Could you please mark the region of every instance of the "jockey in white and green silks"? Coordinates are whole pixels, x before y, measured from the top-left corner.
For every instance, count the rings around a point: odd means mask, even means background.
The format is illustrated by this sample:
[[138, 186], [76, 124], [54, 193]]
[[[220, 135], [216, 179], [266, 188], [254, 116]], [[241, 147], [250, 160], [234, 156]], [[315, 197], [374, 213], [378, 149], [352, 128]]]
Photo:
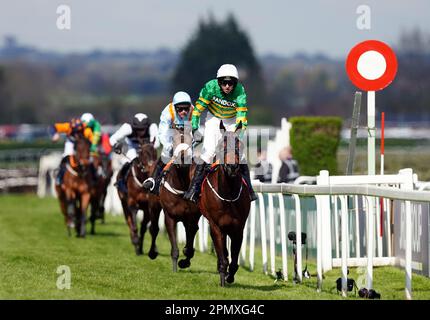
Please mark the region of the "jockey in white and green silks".
[[[200, 187], [204, 177], [209, 169], [215, 155], [217, 143], [222, 136], [219, 127], [221, 120], [222, 120], [227, 131], [234, 131], [241, 121], [242, 125], [242, 135], [248, 124], [247, 121], [247, 111], [248, 113], [246, 93], [242, 84], [238, 82], [239, 79], [238, 72], [235, 66], [230, 64], [224, 64], [219, 69], [217, 73], [217, 79], [209, 80], [202, 89], [192, 115], [192, 125], [193, 133], [200, 127], [200, 115], [206, 108], [208, 111], [205, 124], [205, 128], [203, 144], [203, 152], [200, 157], [204, 162], [197, 165], [194, 178], [184, 198], [197, 203], [200, 193]], [[246, 163], [246, 157], [244, 152], [241, 156], [240, 167], [242, 175], [248, 185], [250, 192], [251, 200], [257, 199], [251, 185], [249, 169]]]

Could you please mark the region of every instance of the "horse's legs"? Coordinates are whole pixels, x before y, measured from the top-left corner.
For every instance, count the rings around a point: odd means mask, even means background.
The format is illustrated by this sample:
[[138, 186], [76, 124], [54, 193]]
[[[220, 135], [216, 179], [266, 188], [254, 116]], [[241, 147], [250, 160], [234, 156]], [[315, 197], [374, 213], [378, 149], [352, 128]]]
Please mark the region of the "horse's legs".
[[91, 194], [88, 192], [81, 195], [80, 202], [80, 231], [79, 233], [80, 237], [85, 237], [86, 235], [86, 213], [90, 202]]
[[95, 233], [95, 226], [96, 216], [98, 208], [98, 203], [97, 199], [93, 199], [92, 197], [91, 202], [91, 213], [90, 217], [91, 227], [91, 232], [90, 232], [93, 236]]
[[158, 255], [158, 252], [156, 244], [156, 239], [158, 235], [159, 231], [159, 227], [158, 224], [161, 207], [158, 202], [156, 204], [152, 205], [150, 205], [150, 212], [151, 222], [150, 231], [152, 239], [150, 250], [148, 254], [148, 255], [151, 259], [155, 259]]
[[101, 220], [101, 224], [105, 224], [105, 209], [104, 205], [107, 194], [107, 186], [105, 186], [104, 190], [101, 197], [100, 196], [99, 203], [99, 215]]
[[223, 288], [225, 285], [225, 278], [228, 264], [227, 257], [224, 256], [225, 249], [224, 251], [225, 236], [226, 237], [219, 228], [219, 227], [212, 222], [210, 222], [210, 224], [211, 236], [214, 244], [218, 259], [217, 266], [218, 264], [218, 271], [220, 275], [220, 284]]
[[186, 257], [186, 259], [184, 259], [180, 260], [178, 264], [180, 268], [185, 268], [189, 267], [191, 263], [190, 262], [191, 259], [194, 255], [195, 250], [194, 249], [194, 239], [197, 232], [199, 228], [198, 225], [198, 221], [194, 221], [194, 219], [189, 219], [191, 220], [186, 221], [185, 225], [186, 233], [186, 245], [183, 252]]
[[171, 255], [173, 270], [173, 272], [177, 272], [177, 263], [179, 254], [179, 250], [177, 245], [176, 232], [176, 222], [171, 218], [167, 212], [165, 212], [165, 223], [171, 245]]
[[76, 222], [74, 221], [77, 217], [76, 218], [75, 199], [75, 194], [71, 191], [67, 191], [65, 192], [64, 203], [64, 207], [65, 205], [68, 233], [70, 237], [71, 235], [72, 229], [76, 227]]
[[143, 254], [143, 244], [144, 236], [146, 232], [147, 228], [147, 225], [150, 219], [150, 214], [149, 209], [147, 203], [144, 203], [141, 208], [143, 212], [143, 218], [141, 224], [139, 240], [137, 249], [139, 253], [139, 255]]
[[141, 255], [141, 253], [139, 249], [139, 240], [137, 222], [137, 217], [138, 207], [136, 206], [130, 206], [129, 209], [129, 214], [130, 212], [129, 219], [129, 223], [131, 234], [132, 243], [134, 246], [136, 255]]
[[139, 255], [137, 248], [139, 239], [138, 238], [137, 233], [136, 218], [137, 208], [134, 213], [133, 210], [131, 206], [129, 206], [126, 200], [121, 200], [125, 218], [129, 228], [131, 241], [133, 245], [135, 248], [136, 254]]
[[238, 259], [242, 243], [243, 237], [243, 229], [239, 230], [232, 235], [231, 240], [231, 261], [228, 268], [228, 273], [226, 279], [226, 280], [229, 284], [234, 282], [234, 276], [238, 269], [239, 268], [238, 263]]

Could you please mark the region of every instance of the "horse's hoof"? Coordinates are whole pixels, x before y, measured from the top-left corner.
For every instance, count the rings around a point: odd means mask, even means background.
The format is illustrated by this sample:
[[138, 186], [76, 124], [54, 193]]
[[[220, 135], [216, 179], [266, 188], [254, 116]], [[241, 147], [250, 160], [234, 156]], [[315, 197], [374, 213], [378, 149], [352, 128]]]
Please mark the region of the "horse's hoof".
[[229, 274], [226, 276], [226, 279], [227, 283], [231, 284], [232, 283], [234, 282], [234, 276]]
[[150, 251], [148, 254], [149, 258], [153, 260], [157, 258], [158, 254], [158, 252], [156, 251]]
[[143, 249], [141, 248], [135, 248], [135, 252], [137, 256], [143, 255]]
[[177, 271], [177, 261], [172, 261], [172, 266], [173, 268], [172, 269], [175, 274]]
[[187, 259], [181, 259], [178, 263], [178, 264], [181, 269], [188, 268], [190, 265], [191, 264], [189, 260]]

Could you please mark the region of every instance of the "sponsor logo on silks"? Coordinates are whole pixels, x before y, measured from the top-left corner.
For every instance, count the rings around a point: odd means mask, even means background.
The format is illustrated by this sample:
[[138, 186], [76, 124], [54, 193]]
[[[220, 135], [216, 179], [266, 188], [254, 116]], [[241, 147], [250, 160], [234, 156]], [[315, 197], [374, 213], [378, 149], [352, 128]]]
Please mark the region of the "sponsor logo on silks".
[[236, 102], [232, 102], [225, 100], [219, 98], [214, 96], [214, 97], [211, 99], [215, 102], [222, 105], [223, 106], [234, 107], [236, 106]]

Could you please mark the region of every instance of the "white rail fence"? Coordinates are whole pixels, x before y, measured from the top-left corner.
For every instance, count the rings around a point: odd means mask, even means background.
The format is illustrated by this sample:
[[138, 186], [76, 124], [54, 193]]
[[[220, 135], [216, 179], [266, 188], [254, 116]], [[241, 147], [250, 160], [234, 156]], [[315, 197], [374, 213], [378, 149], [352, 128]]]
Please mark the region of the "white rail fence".
[[[276, 254], [275, 238], [280, 239], [282, 263], [281, 269], [285, 280], [288, 280], [286, 225], [284, 195], [291, 195], [294, 200], [296, 242], [297, 246], [297, 280], [302, 281], [302, 250], [301, 246], [302, 214], [300, 196], [314, 197], [316, 202], [316, 228], [308, 227], [311, 233], [308, 237], [316, 240], [317, 262], [317, 290], [320, 291], [322, 287], [323, 272], [329, 271], [334, 267], [341, 267], [342, 279], [342, 295], [347, 296], [347, 266], [366, 266], [366, 286], [369, 290], [373, 285], [373, 267], [383, 265], [404, 265], [405, 273], [405, 299], [412, 299], [411, 285], [412, 275], [412, 210], [411, 201], [430, 202], [430, 191], [413, 191], [414, 185], [412, 169], [403, 169], [396, 175], [329, 176], [328, 171], [321, 171], [317, 179], [317, 185], [269, 184], [252, 183], [259, 197], [258, 205], [253, 201], [245, 229], [241, 253], [241, 264], [246, 266], [246, 257], [249, 253], [248, 263], [250, 270], [254, 270], [256, 233], [260, 233], [263, 272], [267, 274], [270, 265], [270, 274], [275, 275], [276, 269]], [[403, 263], [393, 256], [391, 237], [387, 236], [384, 242], [382, 237], [377, 236], [375, 231], [380, 229], [381, 223], [385, 225], [386, 233], [390, 235], [391, 207], [390, 200], [404, 200], [405, 214], [405, 258]], [[362, 197], [365, 212], [365, 233], [365, 251], [361, 250], [360, 237], [359, 212], [357, 202]], [[206, 219], [202, 218], [200, 222], [199, 241], [200, 251], [208, 251], [208, 228]], [[379, 219], [380, 208], [377, 203], [377, 198], [384, 198], [385, 221]], [[274, 198], [278, 203], [279, 226], [275, 222]], [[355, 205], [353, 210], [348, 210], [348, 195]], [[260, 229], [256, 230], [257, 211], [259, 216]], [[354, 256], [350, 248], [350, 243], [355, 243]], [[267, 206], [262, 194], [267, 194]], [[334, 229], [334, 241], [332, 241], [332, 225]], [[338, 210], [338, 198], [340, 202], [340, 217]], [[332, 257], [332, 243], [335, 253]], [[334, 206], [334, 213], [330, 210]], [[269, 232], [267, 240], [267, 228]]]

